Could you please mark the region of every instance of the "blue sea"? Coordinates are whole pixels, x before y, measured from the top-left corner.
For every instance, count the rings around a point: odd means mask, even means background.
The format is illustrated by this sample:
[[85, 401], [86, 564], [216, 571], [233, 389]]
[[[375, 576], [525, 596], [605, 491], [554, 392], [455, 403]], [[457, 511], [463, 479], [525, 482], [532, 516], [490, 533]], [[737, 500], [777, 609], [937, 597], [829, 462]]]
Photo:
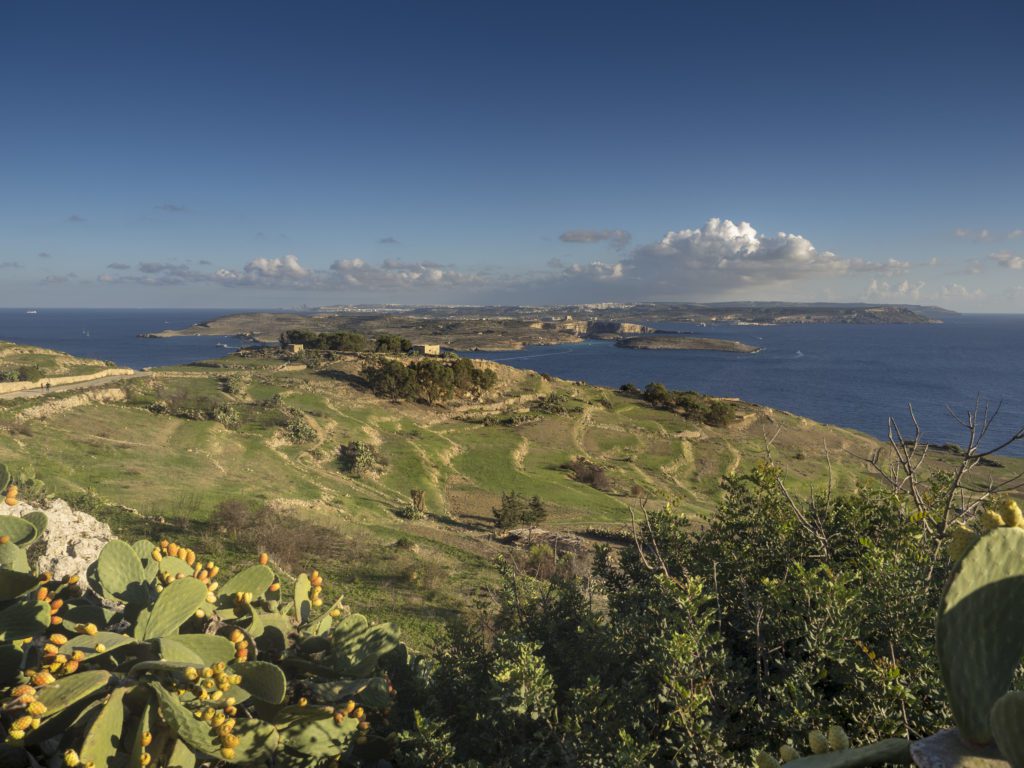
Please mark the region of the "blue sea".
[[[884, 438], [890, 414], [907, 426], [907, 406], [912, 403], [927, 440], [935, 443], [962, 442], [963, 433], [946, 409], [962, 414], [979, 398], [1001, 408], [989, 444], [1024, 424], [1024, 315], [966, 315], [927, 325], [829, 325], [721, 326], [663, 325], [665, 329], [738, 340], [762, 348], [758, 354], [664, 350], [628, 350], [600, 341], [472, 355], [565, 378], [614, 387], [630, 381], [641, 387], [654, 380], [672, 388], [740, 398]], [[134, 368], [177, 364], [220, 356], [241, 345], [238, 339], [213, 337], [139, 338], [135, 334], [185, 326], [228, 313], [224, 310], [48, 310], [29, 316], [24, 309], [0, 309], [0, 339], [52, 348], [80, 356], [103, 359]], [[1024, 456], [1024, 445], [1011, 452]]]

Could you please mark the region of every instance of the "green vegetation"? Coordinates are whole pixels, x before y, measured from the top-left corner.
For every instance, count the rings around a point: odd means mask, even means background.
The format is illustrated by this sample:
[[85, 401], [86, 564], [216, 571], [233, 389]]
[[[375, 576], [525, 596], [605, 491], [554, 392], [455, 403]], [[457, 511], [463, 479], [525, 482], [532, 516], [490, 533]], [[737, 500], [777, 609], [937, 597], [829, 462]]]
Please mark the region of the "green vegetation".
[[281, 344], [300, 344], [311, 350], [324, 350], [350, 352], [361, 352], [368, 349], [369, 344], [367, 338], [363, 334], [345, 332], [319, 333], [294, 329], [281, 332], [280, 338]]
[[27, 381], [37, 381], [46, 377], [87, 375], [112, 366], [104, 361], [81, 359], [59, 352], [0, 341], [0, 382]]
[[411, 657], [390, 625], [372, 625], [364, 616], [349, 613], [339, 599], [326, 606], [322, 576], [315, 570], [289, 581], [290, 596], [282, 595], [282, 581], [266, 555], [228, 578], [213, 561], [205, 561], [192, 550], [169, 540], [109, 541], [89, 569], [89, 593], [75, 576], [57, 581], [29, 570], [25, 552], [42, 533], [47, 517], [0, 516], [0, 685], [6, 740], [1, 749], [5, 766], [61, 760], [68, 766], [239, 764], [310, 765], [343, 758], [350, 765], [375, 763], [391, 750], [387, 714], [394, 696], [389, 677], [409, 669]]
[[457, 358], [453, 360], [438, 360], [426, 359], [408, 364], [392, 359], [376, 359], [367, 364], [361, 373], [376, 396], [393, 400], [412, 399], [432, 405], [468, 395], [477, 395], [492, 388], [498, 380], [494, 370], [476, 367], [469, 359]]
[[502, 494], [501, 504], [492, 510], [497, 527], [505, 530], [520, 526], [532, 526], [545, 520], [547, 516], [547, 511], [539, 497], [534, 496], [528, 500], [514, 491], [509, 493]]
[[[732, 403], [709, 397], [693, 391], [676, 391], [670, 390], [660, 383], [649, 383], [641, 395], [645, 401], [657, 407], [680, 412], [687, 417], [711, 426], [726, 426], [734, 417], [734, 407]], [[627, 384], [622, 391], [630, 391]]]
[[[162, 537], [159, 560], [142, 544], [133, 550], [144, 573], [174, 563], [170, 542], [190, 539], [203, 553], [179, 581], [198, 580], [214, 561], [229, 572], [248, 573], [253, 552], [267, 551], [273, 580], [263, 589], [202, 588], [215, 599], [184, 615], [174, 637], [242, 634], [260, 658], [229, 663], [247, 692], [243, 666], [267, 660], [285, 675], [285, 704], [248, 703], [246, 714], [278, 747], [253, 762], [294, 766], [320, 763], [292, 753], [278, 715], [301, 697], [326, 704], [325, 688], [348, 679], [329, 663], [337, 632], [302, 634], [266, 653], [258, 630], [283, 619], [301, 630], [306, 621], [275, 594], [299, 589], [288, 575], [321, 566], [327, 584], [347, 584], [346, 603], [391, 621], [434, 659], [415, 668], [382, 652], [367, 675], [394, 683], [389, 715], [368, 700], [370, 743], [395, 766], [704, 766], [726, 768], [799, 760], [807, 732], [815, 765], [870, 765], [904, 761], [911, 741], [955, 723], [976, 743], [995, 739], [1006, 756], [1016, 755], [1021, 696], [1011, 694], [1024, 637], [1019, 610], [1024, 517], [1011, 501], [987, 496], [992, 487], [1012, 488], [1024, 461], [979, 452], [975, 439], [960, 451], [930, 451], [914, 441], [882, 445], [862, 435], [737, 402], [719, 426], [706, 418], [716, 400], [652, 386], [615, 392], [465, 360], [494, 377], [493, 387], [443, 405], [378, 399], [364, 377], [366, 353], [294, 364], [275, 351], [262, 349], [206, 365], [182, 366], [118, 385], [123, 398], [102, 402], [65, 396], [5, 403], [0, 456], [10, 460], [30, 499], [43, 493], [29, 468], [48, 480], [47, 490], [106, 520], [127, 540]], [[64, 741], [87, 753], [111, 700], [150, 697], [159, 712], [164, 694], [188, 706], [160, 639], [136, 637], [174, 583], [157, 575], [110, 585], [98, 565], [89, 576], [113, 602], [92, 622], [129, 639], [84, 671], [114, 673], [83, 707]], [[9, 518], [0, 567], [24, 573], [36, 519]], [[164, 716], [157, 725], [208, 763], [241, 758], [240, 743], [229, 759]], [[98, 738], [130, 750], [143, 721], [117, 701], [109, 718], [129, 738]], [[17, 669], [39, 671], [46, 638], [17, 652]], [[331, 754], [355, 764], [359, 744], [332, 739]], [[4, 715], [3, 725], [37, 751], [46, 745]], [[76, 611], [82, 598], [51, 581], [46, 587]], [[234, 415], [232, 422], [185, 417], [190, 408]], [[0, 599], [31, 603], [38, 594], [27, 587]], [[156, 402], [173, 403], [175, 412], [154, 413]]]

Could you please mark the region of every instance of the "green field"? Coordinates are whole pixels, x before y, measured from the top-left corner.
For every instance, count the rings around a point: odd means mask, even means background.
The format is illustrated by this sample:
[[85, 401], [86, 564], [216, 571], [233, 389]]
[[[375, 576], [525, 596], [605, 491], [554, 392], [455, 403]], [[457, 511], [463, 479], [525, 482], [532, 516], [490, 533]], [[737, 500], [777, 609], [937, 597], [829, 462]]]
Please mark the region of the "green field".
[[[540, 497], [550, 512], [542, 527], [552, 530], [624, 529], [637, 492], [656, 505], [669, 501], [698, 517], [718, 501], [722, 474], [745, 471], [765, 459], [765, 440], [774, 436], [772, 452], [785, 466], [794, 492], [825, 490], [829, 475], [827, 449], [834, 485], [848, 490], [869, 477], [863, 460], [879, 444], [865, 435], [764, 408], [737, 403], [737, 421], [722, 429], [691, 422], [676, 413], [654, 409], [635, 396], [498, 366], [499, 386], [480, 400], [439, 407], [379, 400], [359, 384], [360, 360], [346, 357], [318, 369], [283, 370], [284, 360], [235, 356], [211, 363], [156, 370], [147, 377], [116, 385], [127, 393], [121, 402], [84, 402], [40, 414], [41, 399], [0, 402], [0, 460], [15, 469], [31, 469], [55, 495], [89, 494], [138, 513], [113, 517], [113, 524], [159, 537], [163, 528], [177, 526], [209, 548], [228, 547], [207, 522], [220, 502], [233, 498], [268, 504], [289, 518], [314, 524], [327, 541], [313, 543], [329, 561], [316, 563], [357, 609], [399, 622], [416, 642], [424, 642], [479, 589], [495, 582], [493, 560], [508, 548], [496, 539], [491, 510], [509, 490]], [[358, 478], [341, 470], [337, 448], [354, 441], [372, 444], [386, 465], [380, 473]], [[612, 488], [600, 490], [575, 480], [565, 464], [578, 455], [604, 468]], [[414, 488], [425, 490], [428, 518], [412, 522], [395, 515]], [[550, 414], [537, 411], [538, 396], [564, 394], [570, 413]], [[295, 441], [287, 428], [298, 419], [313, 427], [310, 439]], [[229, 414], [218, 421], [195, 417], [196, 412]], [[75, 394], [45, 397], [48, 408]], [[496, 423], [511, 416], [522, 423]]]

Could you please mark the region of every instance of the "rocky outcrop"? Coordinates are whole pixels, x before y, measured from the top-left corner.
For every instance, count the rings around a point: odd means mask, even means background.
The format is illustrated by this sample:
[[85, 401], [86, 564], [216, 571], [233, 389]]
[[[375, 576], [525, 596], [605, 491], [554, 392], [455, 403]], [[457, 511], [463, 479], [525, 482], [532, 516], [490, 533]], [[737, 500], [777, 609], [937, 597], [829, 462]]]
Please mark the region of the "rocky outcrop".
[[47, 515], [48, 523], [41, 541], [33, 545], [30, 554], [39, 553], [36, 565], [39, 572], [51, 572], [54, 578], [60, 579], [65, 576], [78, 575], [85, 580], [87, 566], [97, 558], [104, 545], [114, 537], [109, 526], [86, 513], [72, 509], [67, 502], [57, 499], [40, 508], [22, 502], [9, 508], [11, 515], [20, 516], [38, 510]]

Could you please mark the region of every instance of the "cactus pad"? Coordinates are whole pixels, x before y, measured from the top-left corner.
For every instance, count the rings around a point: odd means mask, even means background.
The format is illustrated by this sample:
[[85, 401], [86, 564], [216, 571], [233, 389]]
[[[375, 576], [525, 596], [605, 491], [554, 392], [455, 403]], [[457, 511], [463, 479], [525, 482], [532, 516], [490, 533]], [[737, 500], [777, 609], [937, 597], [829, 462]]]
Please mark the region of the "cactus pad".
[[205, 604], [208, 591], [206, 585], [194, 578], [184, 578], [171, 583], [161, 592], [151, 607], [143, 611], [139, 616], [135, 632], [136, 640], [150, 640], [176, 633], [180, 626]]
[[786, 763], [787, 768], [866, 768], [890, 764], [911, 765], [910, 742], [905, 739], [894, 738], [859, 747], [809, 756]]
[[1024, 691], [1013, 691], [1002, 696], [994, 705], [991, 711], [990, 720], [992, 732], [1000, 751], [1006, 758], [1013, 768], [1024, 768]]
[[992, 740], [989, 716], [993, 705], [1011, 686], [1012, 677], [1024, 651], [1024, 612], [1014, 608], [1024, 603], [1024, 529], [1001, 527], [986, 533], [965, 555], [944, 596], [938, 622], [937, 635], [940, 666], [954, 716], [962, 735], [971, 743], [984, 744]]

